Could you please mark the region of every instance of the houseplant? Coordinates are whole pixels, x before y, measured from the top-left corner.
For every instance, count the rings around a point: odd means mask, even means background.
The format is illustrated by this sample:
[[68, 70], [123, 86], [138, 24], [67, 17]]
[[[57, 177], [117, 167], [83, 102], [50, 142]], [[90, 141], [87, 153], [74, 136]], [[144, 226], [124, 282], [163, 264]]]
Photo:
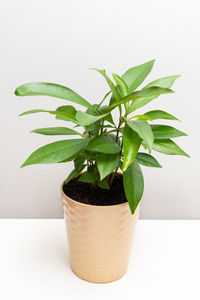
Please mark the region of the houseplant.
[[[92, 282], [108, 282], [118, 279], [126, 272], [131, 242], [131, 238], [139, 212], [140, 201], [143, 193], [144, 183], [140, 165], [151, 167], [161, 167], [157, 160], [150, 154], [152, 150], [170, 155], [179, 155], [188, 156], [172, 139], [186, 134], [172, 126], [153, 124], [154, 120], [162, 119], [169, 120], [179, 120], [165, 111], [157, 110], [149, 111], [143, 114], [135, 114], [136, 110], [142, 107], [162, 94], [170, 94], [175, 93], [170, 89], [174, 81], [180, 76], [168, 76], [151, 82], [140, 90], [136, 90], [150, 72], [154, 63], [154, 59], [144, 64], [131, 68], [122, 75], [112, 74], [113, 82], [104, 70], [94, 69], [102, 75], [108, 84], [110, 90], [98, 104], [91, 104], [82, 97], [67, 87], [51, 83], [39, 82], [28, 83], [18, 87], [14, 92], [18, 96], [46, 95], [70, 101], [84, 107], [84, 111], [77, 110], [71, 105], [60, 106], [54, 111], [39, 109], [29, 110], [20, 115], [26, 115], [41, 112], [52, 114], [58, 119], [73, 123], [74, 128], [62, 127], [40, 128], [32, 131], [36, 133], [47, 135], [73, 135], [79, 138], [66, 139], [45, 145], [33, 152], [23, 164], [22, 167], [34, 164], [63, 163], [70, 161], [74, 161], [74, 168], [62, 185], [61, 189], [67, 226], [72, 269], [79, 277]], [[112, 114], [116, 108], [118, 115], [118, 123], [114, 122]]]

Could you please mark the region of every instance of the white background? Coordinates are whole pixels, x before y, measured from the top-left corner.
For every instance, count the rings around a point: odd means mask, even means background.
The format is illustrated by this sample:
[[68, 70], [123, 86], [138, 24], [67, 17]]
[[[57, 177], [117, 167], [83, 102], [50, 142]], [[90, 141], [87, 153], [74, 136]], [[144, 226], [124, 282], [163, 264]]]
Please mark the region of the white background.
[[200, 262], [199, 258], [200, 246], [199, 240], [200, 220], [139, 220], [134, 241], [127, 273], [119, 280], [106, 284], [93, 284], [80, 279], [71, 272], [68, 248], [66, 241], [65, 229], [63, 220], [6, 220], [0, 219], [0, 228], [1, 243], [0, 252], [0, 280], [1, 284], [0, 295], [2, 300], [10, 300], [15, 299], [28, 300], [53, 300], [57, 299], [62, 300], [103, 300], [119, 300], [123, 299], [130, 300], [134, 299], [141, 300], [191, 300], [200, 300], [199, 278]]
[[89, 0], [79, 1], [16, 0], [1, 1], [0, 20], [0, 93], [1, 97], [0, 140], [1, 175], [0, 184], [0, 217], [19, 218], [55, 218], [62, 217], [62, 213], [59, 186], [71, 169], [72, 164], [54, 165], [37, 165], [21, 169], [19, 167], [29, 154], [38, 147], [55, 140], [55, 138], [28, 133], [31, 129], [50, 126], [62, 126], [63, 122], [54, 120], [52, 116], [41, 114], [18, 118], [18, 113], [35, 108], [53, 109], [68, 102], [63, 100], [41, 97], [16, 98], [13, 93], [14, 89], [22, 83], [32, 81], [48, 81], [67, 85], [93, 103], [100, 100], [108, 89], [102, 77], [87, 68], [92, 67], [105, 68], [120, 75], [128, 68], [155, 58], [157, 63], [147, 81], [168, 75], [183, 74], [174, 85], [177, 94], [163, 96], [148, 105], [146, 110], [163, 109], [182, 119], [182, 123], [170, 123], [189, 134], [189, 137], [181, 137], [176, 140], [192, 158], [165, 156], [161, 154], [155, 154], [164, 169], [143, 168], [145, 177], [145, 190], [141, 214], [142, 218], [200, 218], [199, 149], [199, 125], [200, 105], [199, 92], [200, 46], [199, 37], [200, 31], [199, 2], [194, 0], [189, 1], [173, 0], [163, 1], [157, 0], [113, 1], [103, 0], [99, 1]]

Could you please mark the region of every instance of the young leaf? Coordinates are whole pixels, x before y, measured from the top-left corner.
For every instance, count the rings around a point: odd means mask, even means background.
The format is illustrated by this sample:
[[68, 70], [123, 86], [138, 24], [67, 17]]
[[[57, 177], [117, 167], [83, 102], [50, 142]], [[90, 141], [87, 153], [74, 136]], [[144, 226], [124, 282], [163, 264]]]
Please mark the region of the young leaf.
[[133, 92], [145, 79], [151, 71], [154, 64], [155, 60], [152, 60], [145, 63], [131, 68], [126, 71], [122, 76], [122, 77], [127, 84], [129, 89], [129, 92]]
[[115, 154], [120, 152], [120, 146], [110, 138], [106, 136], [98, 136], [94, 138], [88, 143], [86, 150], [93, 151], [110, 154]]
[[151, 130], [152, 128], [153, 134], [155, 139], [164, 139], [173, 138], [181, 136], [187, 136], [187, 134], [171, 126], [163, 125], [159, 125], [154, 124], [156, 125], [151, 125]]
[[145, 153], [140, 152], [140, 153], [137, 154], [136, 158], [139, 163], [145, 166], [151, 167], [162, 168], [162, 167], [158, 162], [152, 155]]
[[75, 169], [70, 172], [72, 173], [70, 173], [65, 181], [65, 185], [66, 184], [73, 179], [79, 175], [79, 174]]
[[93, 123], [94, 123], [99, 120], [104, 118], [106, 115], [106, 114], [98, 116], [94, 116], [89, 114], [85, 112], [79, 111], [77, 111], [76, 116], [76, 120], [77, 120], [79, 125], [83, 126], [87, 126]]
[[138, 152], [139, 148], [141, 144], [141, 139], [137, 133], [133, 130], [126, 124], [123, 133], [123, 157], [124, 155], [123, 164], [123, 171], [126, 171], [130, 164], [132, 163], [136, 156]]
[[80, 133], [72, 129], [64, 127], [50, 127], [48, 128], [41, 128], [33, 130], [32, 132], [45, 135], [81, 135]]
[[101, 74], [106, 80], [108, 84], [111, 89], [114, 96], [117, 102], [121, 99], [120, 98], [119, 95], [115, 86], [111, 80], [106, 73], [104, 69], [91, 68], [91, 70], [95, 70]]
[[100, 153], [97, 158], [96, 160], [97, 164], [97, 167], [100, 174], [100, 180], [102, 180], [114, 170], [118, 167], [119, 163], [119, 154], [108, 154]]
[[174, 120], [178, 120], [179, 122], [179, 119], [172, 115], [164, 111], [160, 110], [152, 110], [154, 111], [150, 111], [144, 114], [144, 115], [149, 117], [152, 120], [163, 119]]
[[147, 88], [155, 86], [165, 88], [171, 88], [171, 87], [176, 79], [180, 77], [180, 75], [176, 75], [172, 76], [169, 76], [158, 79], [151, 82], [144, 87], [144, 89]]
[[158, 152], [169, 155], [182, 155], [187, 157], [191, 157], [186, 153], [173, 141], [169, 139], [163, 139], [161, 140], [154, 140], [154, 143], [152, 149]]
[[30, 155], [26, 161], [25, 161], [21, 167], [34, 164], [43, 164], [56, 163], [64, 160], [69, 158], [80, 151], [81, 149], [87, 145], [88, 141], [87, 139], [70, 139], [72, 140], [67, 140], [57, 141], [46, 145], [38, 149]]
[[123, 98], [129, 94], [128, 86], [127, 85], [125, 81], [118, 75], [114, 73], [112, 73], [113, 78], [115, 81], [117, 85], [119, 92], [121, 98]]
[[[118, 75], [114, 73], [112, 75], [117, 85], [117, 89], [119, 93], [120, 97], [120, 98], [124, 98], [125, 97], [129, 94], [129, 90], [127, 85], [125, 81], [124, 82], [123, 78]], [[125, 105], [125, 109], [127, 112], [128, 108], [129, 103], [127, 102], [123, 105]]]
[[133, 130], [137, 133], [144, 142], [150, 151], [151, 151], [154, 139], [153, 133], [152, 132], [151, 127], [146, 120], [138, 119], [134, 121], [127, 121], [127, 125]]
[[59, 98], [71, 101], [78, 104], [91, 109], [94, 110], [93, 106], [86, 100], [82, 97], [72, 90], [64, 86], [52, 83], [44, 82], [30, 82], [32, 83], [27, 83], [20, 86], [15, 90], [15, 95], [20, 96], [25, 96], [44, 95]]
[[125, 193], [131, 210], [131, 213], [134, 214], [135, 210], [137, 207], [142, 197], [144, 188], [144, 181], [142, 172], [140, 167], [136, 159], [135, 159], [128, 168], [123, 174], [123, 181]]

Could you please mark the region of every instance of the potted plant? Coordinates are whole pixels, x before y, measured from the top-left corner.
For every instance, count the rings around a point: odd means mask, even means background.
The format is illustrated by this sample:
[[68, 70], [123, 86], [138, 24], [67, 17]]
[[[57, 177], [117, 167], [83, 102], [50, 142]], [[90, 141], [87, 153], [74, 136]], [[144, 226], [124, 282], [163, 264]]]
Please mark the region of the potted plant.
[[[22, 167], [34, 164], [65, 163], [70, 161], [74, 161], [74, 168], [67, 178], [62, 184], [61, 188], [64, 210], [64, 215], [66, 220], [72, 269], [79, 277], [91, 282], [107, 282], [115, 280], [123, 276], [127, 268], [132, 236], [139, 213], [140, 203], [144, 187], [144, 182], [140, 165], [158, 168], [162, 167], [150, 152], [155, 151], [170, 155], [181, 155], [189, 157], [172, 139], [187, 134], [171, 126], [154, 124], [157, 119], [178, 120], [175, 116], [161, 110], [154, 110], [141, 114], [135, 114], [136, 110], [142, 107], [162, 94], [170, 94], [175, 93], [170, 89], [174, 81], [180, 76], [169, 76], [152, 81], [140, 90], [136, 90], [150, 72], [154, 63], [154, 59], [141, 65], [130, 68], [121, 76], [112, 73], [113, 80], [106, 74], [105, 70], [94, 69], [104, 77], [109, 87], [109, 91], [102, 100], [95, 104], [90, 103], [72, 90], [64, 86], [56, 84], [43, 82], [34, 82], [21, 85], [15, 91], [16, 96], [23, 96], [44, 95], [71, 101], [83, 107], [84, 111], [77, 110], [74, 106], [66, 105], [58, 107], [55, 111], [40, 109], [29, 110], [20, 115], [26, 115], [41, 112], [55, 115], [56, 119], [71, 122], [75, 128], [61, 127], [39, 128], [32, 132], [45, 135], [72, 135], [78, 138], [60, 140], [46, 145], [34, 151], [22, 165]], [[118, 123], [114, 122], [112, 114], [116, 108], [118, 115]], [[110, 100], [105, 104], [110, 95]]]

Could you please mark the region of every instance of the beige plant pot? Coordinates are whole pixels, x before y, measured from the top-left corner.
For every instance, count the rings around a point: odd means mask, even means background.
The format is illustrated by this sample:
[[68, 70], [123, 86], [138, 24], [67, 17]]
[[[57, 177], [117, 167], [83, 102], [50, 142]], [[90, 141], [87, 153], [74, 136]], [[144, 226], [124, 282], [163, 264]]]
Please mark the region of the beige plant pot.
[[133, 235], [139, 214], [140, 205], [138, 205], [134, 215], [131, 214], [128, 203], [108, 206], [97, 206], [80, 203], [67, 197], [63, 191], [63, 184], [61, 188], [64, 212], [64, 217], [66, 226], [72, 270], [80, 278], [90, 282], [99, 283], [104, 283], [114, 281], [122, 277], [127, 271], [129, 257]]

